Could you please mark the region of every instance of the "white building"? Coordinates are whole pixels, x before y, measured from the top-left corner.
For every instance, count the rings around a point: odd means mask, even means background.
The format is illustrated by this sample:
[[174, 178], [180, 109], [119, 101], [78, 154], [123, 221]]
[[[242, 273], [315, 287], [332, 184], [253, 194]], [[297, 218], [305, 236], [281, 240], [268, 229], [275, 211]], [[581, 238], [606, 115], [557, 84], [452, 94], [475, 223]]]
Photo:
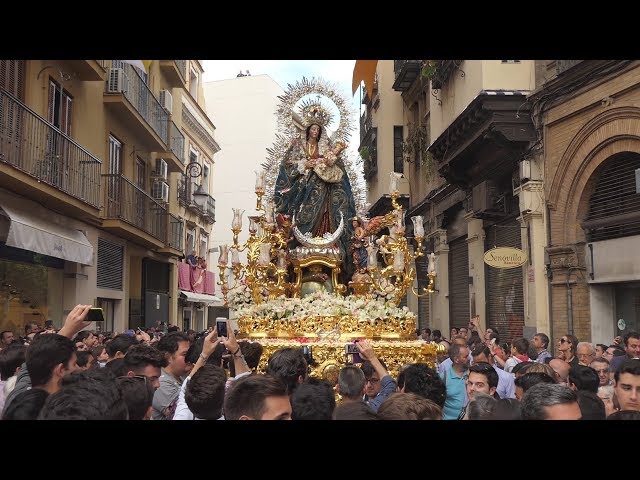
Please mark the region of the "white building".
[[[231, 226], [233, 215], [232, 208], [240, 208], [245, 210], [243, 218], [243, 230], [239, 237], [240, 243], [248, 239], [248, 215], [255, 213], [256, 204], [255, 187], [255, 170], [259, 169], [267, 156], [266, 150], [274, 143], [277, 124], [276, 109], [279, 101], [277, 97], [283, 94], [283, 90], [269, 75], [255, 75], [203, 83], [207, 114], [217, 122], [216, 137], [222, 150], [216, 156], [215, 171], [213, 178], [214, 190], [216, 197], [216, 225], [213, 238], [210, 239], [210, 248], [226, 244], [231, 245], [233, 241]], [[217, 264], [218, 257], [216, 253], [211, 260]]]

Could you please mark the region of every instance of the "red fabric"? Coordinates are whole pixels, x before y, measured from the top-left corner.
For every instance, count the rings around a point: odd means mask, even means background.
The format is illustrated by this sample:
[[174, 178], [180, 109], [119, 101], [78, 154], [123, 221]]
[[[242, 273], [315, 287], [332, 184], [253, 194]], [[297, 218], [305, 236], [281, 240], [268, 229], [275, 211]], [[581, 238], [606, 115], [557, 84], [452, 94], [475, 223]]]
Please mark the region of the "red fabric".
[[186, 263], [179, 262], [178, 265], [178, 286], [180, 290], [191, 291], [191, 270], [190, 272], [191, 267]]
[[203, 293], [204, 289], [204, 277], [205, 271], [197, 267], [191, 269], [191, 291], [198, 293]]
[[214, 273], [210, 271], [206, 271], [206, 273], [204, 283], [204, 293], [212, 295], [215, 295], [215, 275]]

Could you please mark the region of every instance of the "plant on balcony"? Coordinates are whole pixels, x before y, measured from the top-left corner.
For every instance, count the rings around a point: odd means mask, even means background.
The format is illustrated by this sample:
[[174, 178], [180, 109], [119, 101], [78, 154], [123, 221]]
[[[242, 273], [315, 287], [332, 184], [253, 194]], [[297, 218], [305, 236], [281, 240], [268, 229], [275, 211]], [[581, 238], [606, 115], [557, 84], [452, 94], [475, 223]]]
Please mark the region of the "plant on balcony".
[[361, 146], [358, 151], [362, 159], [366, 161], [370, 161], [372, 156], [372, 152], [370, 147], [366, 146]]
[[422, 77], [428, 80], [432, 80], [436, 76], [438, 69], [438, 60], [422, 60], [421, 69], [421, 73]]
[[409, 125], [408, 130], [408, 134], [403, 143], [403, 155], [405, 162], [412, 163], [418, 162], [419, 166], [423, 168], [428, 179], [433, 175], [434, 165], [432, 153], [428, 151], [429, 143], [429, 133], [426, 125]]

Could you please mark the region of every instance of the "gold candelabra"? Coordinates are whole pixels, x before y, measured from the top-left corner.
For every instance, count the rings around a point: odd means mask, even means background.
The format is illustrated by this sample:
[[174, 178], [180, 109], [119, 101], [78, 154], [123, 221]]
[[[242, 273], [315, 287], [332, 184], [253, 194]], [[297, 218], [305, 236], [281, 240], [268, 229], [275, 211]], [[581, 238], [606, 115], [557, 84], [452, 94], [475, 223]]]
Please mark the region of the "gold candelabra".
[[[227, 305], [229, 292], [240, 287], [245, 287], [250, 293], [252, 301], [256, 304], [260, 304], [265, 299], [271, 300], [285, 294], [289, 287], [285, 280], [288, 262], [285, 250], [289, 233], [286, 228], [277, 228], [274, 215], [273, 205], [269, 204], [265, 210], [262, 204], [262, 197], [264, 193], [264, 172], [258, 173], [255, 192], [257, 197], [256, 209], [259, 215], [249, 216], [249, 237], [245, 243], [240, 244], [238, 238], [242, 228], [242, 217], [244, 210], [235, 208], [231, 229], [233, 233], [233, 246], [222, 245], [218, 262], [218, 266], [220, 273], [218, 283], [221, 287], [224, 299]], [[247, 264], [242, 264], [239, 259], [239, 253], [247, 251]], [[229, 285], [231, 272], [233, 275], [233, 285]], [[231, 250], [231, 267], [228, 257]]]

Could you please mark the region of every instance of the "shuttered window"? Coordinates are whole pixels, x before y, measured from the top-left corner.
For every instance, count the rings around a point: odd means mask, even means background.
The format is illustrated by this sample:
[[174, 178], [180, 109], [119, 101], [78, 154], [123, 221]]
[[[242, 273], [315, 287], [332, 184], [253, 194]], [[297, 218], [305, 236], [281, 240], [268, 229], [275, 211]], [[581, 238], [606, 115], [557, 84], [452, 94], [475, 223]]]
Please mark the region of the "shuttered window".
[[15, 96], [22, 101], [24, 101], [25, 93], [25, 60], [0, 60], [0, 87]]
[[[485, 265], [486, 284], [487, 326], [498, 329], [501, 342], [510, 342], [515, 338], [522, 336], [524, 324], [523, 267], [504, 269], [493, 268]], [[522, 248], [521, 239], [521, 225], [515, 218], [509, 221], [486, 228], [486, 250], [496, 247], [509, 247]]]
[[640, 234], [640, 194], [636, 193], [635, 169], [640, 169], [640, 155], [635, 153], [627, 152], [609, 159], [602, 167], [593, 193], [590, 199], [589, 212], [584, 224], [587, 235], [588, 241], [595, 241], [611, 239]]
[[123, 290], [123, 268], [124, 246], [116, 243], [111, 242], [102, 238], [98, 238], [97, 283], [97, 287], [114, 289], [119, 290]]
[[449, 286], [450, 328], [455, 327], [467, 326], [470, 320], [469, 301], [469, 286], [468, 282], [469, 274], [468, 247], [466, 240], [465, 236], [449, 243]]
[[[421, 295], [423, 295], [423, 288], [427, 287], [429, 282], [427, 274], [428, 266], [428, 257], [426, 253], [424, 256], [417, 258], [415, 262], [417, 279], [418, 290]], [[418, 328], [425, 328], [430, 327], [429, 314], [429, 295], [427, 294], [422, 297], [418, 297]], [[430, 252], [428, 247], [424, 249], [428, 252]]]

